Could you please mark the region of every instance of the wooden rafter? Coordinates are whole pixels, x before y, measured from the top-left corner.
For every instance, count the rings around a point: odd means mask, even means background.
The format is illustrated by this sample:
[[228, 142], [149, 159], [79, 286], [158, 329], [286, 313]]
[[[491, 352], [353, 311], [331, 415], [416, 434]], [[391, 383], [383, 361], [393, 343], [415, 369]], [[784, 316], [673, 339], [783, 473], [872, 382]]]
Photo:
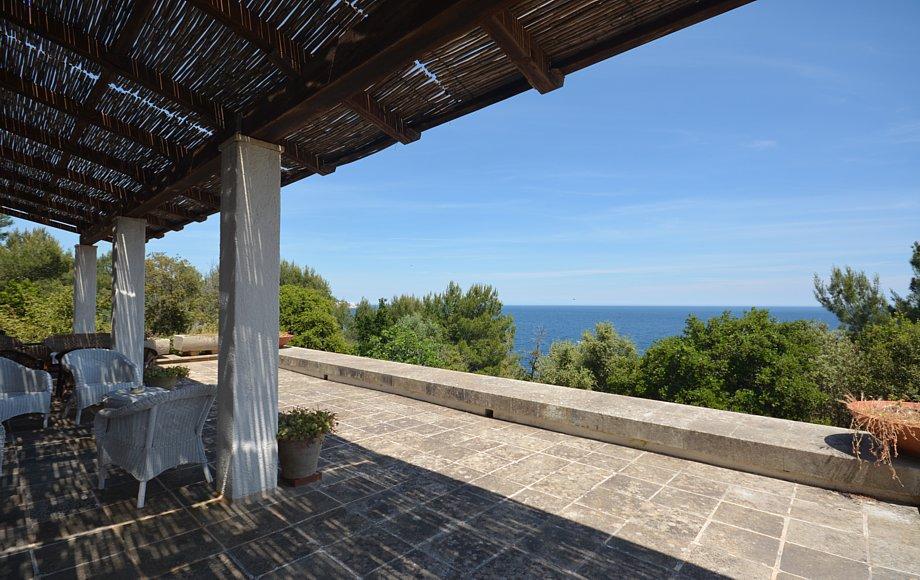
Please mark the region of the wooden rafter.
[[335, 171], [333, 166], [327, 165], [319, 155], [305, 151], [295, 143], [285, 143], [283, 146], [283, 155], [288, 158], [307, 168], [313, 173], [321, 175], [327, 175]]
[[19, 189], [8, 189], [3, 192], [11, 199], [19, 200], [23, 202], [35, 205], [40, 208], [44, 207], [55, 211], [63, 215], [67, 215], [87, 225], [91, 224], [99, 217], [95, 213], [89, 210], [67, 203], [70, 200], [63, 201], [55, 196], [43, 191], [41, 195]]
[[10, 161], [17, 165], [32, 168], [49, 174], [55, 177], [83, 185], [120, 199], [126, 200], [134, 195], [131, 191], [106, 181], [97, 179], [80, 172], [58, 166], [43, 159], [4, 147], [0, 144], [0, 158]]
[[54, 134], [35, 126], [0, 114], [0, 129], [57, 150], [88, 161], [98, 165], [121, 173], [142, 184], [150, 183], [151, 179], [146, 170], [137, 164], [120, 159], [103, 152], [79, 146], [68, 139], [64, 139], [58, 134]]
[[264, 20], [241, 3], [234, 0], [187, 0], [187, 2], [231, 30], [235, 34], [251, 43], [264, 53], [272, 62], [277, 67], [289, 77], [298, 78], [302, 76], [303, 64], [308, 58], [306, 51], [296, 42], [271, 23]]
[[[116, 118], [98, 111], [72, 99], [30, 82], [5, 70], [0, 70], [0, 86], [72, 116], [82, 125], [92, 125], [125, 138], [155, 151], [174, 162], [178, 162], [189, 154], [185, 147], [173, 143], [136, 126], [123, 122]], [[71, 135], [71, 141], [75, 142], [79, 139], [79, 135]]]
[[563, 85], [564, 76], [558, 69], [552, 68], [550, 61], [538, 44], [515, 16], [509, 10], [504, 9], [484, 19], [481, 26], [507, 57], [511, 60], [532, 86], [542, 94], [546, 93], [559, 88]]
[[130, 80], [165, 99], [199, 115], [205, 123], [218, 128], [225, 127], [225, 115], [221, 106], [136, 59], [112, 51], [100, 40], [53, 17], [36, 7], [16, 0], [0, 0], [0, 16], [16, 25], [69, 50], [95, 63], [104, 70]]
[[8, 201], [4, 195], [0, 194], [0, 212], [9, 216], [33, 222], [78, 234], [82, 233], [80, 228], [76, 225], [55, 220], [39, 215], [33, 213], [27, 209], [19, 209], [23, 206], [12, 201]]
[[411, 128], [395, 113], [386, 109], [367, 92], [361, 92], [347, 98], [343, 103], [360, 116], [366, 121], [371, 123], [388, 135], [401, 143], [406, 144], [416, 141], [420, 138], [420, 133], [416, 130]]
[[60, 186], [49, 181], [41, 180], [26, 176], [2, 169], [0, 169], [0, 178], [7, 181], [30, 189], [42, 191], [62, 198], [67, 199], [91, 209], [106, 211], [110, 210], [114, 204], [104, 200], [96, 199], [81, 193], [68, 190]]

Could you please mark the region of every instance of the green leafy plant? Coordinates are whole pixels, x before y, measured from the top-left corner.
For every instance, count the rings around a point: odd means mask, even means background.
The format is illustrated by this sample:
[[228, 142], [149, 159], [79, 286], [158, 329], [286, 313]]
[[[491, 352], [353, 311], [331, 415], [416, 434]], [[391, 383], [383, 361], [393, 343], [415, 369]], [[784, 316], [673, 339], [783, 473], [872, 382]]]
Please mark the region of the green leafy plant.
[[178, 378], [188, 378], [190, 371], [189, 367], [184, 366], [171, 366], [165, 367], [153, 365], [144, 370], [144, 380], [173, 377]]
[[279, 412], [278, 423], [278, 432], [277, 439], [285, 441], [310, 441], [322, 435], [332, 433], [336, 430], [337, 422], [337, 417], [335, 413], [319, 409], [311, 410], [301, 407], [297, 407], [286, 411]]

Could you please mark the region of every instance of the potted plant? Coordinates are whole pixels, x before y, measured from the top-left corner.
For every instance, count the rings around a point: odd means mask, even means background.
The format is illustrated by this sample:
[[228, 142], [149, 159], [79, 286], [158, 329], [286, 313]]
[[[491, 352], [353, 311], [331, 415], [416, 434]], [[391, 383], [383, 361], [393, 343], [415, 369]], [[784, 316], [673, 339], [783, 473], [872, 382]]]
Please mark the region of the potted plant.
[[294, 335], [286, 331], [282, 331], [279, 335], [279, 348], [285, 347], [294, 337]]
[[920, 403], [914, 402], [883, 400], [863, 400], [848, 396], [845, 403], [852, 416], [851, 426], [856, 432], [853, 445], [854, 453], [859, 457], [864, 434], [868, 432], [871, 452], [875, 457], [878, 463], [887, 464], [895, 477], [892, 461], [901, 452], [920, 457]]
[[184, 366], [172, 366], [164, 367], [156, 365], [152, 365], [144, 370], [144, 384], [150, 387], [158, 387], [170, 390], [174, 388], [180, 378], [188, 378], [190, 369]]
[[278, 453], [282, 479], [295, 482], [316, 474], [320, 451], [325, 435], [336, 431], [337, 419], [335, 413], [318, 409], [314, 410], [299, 407], [280, 412], [278, 420]]

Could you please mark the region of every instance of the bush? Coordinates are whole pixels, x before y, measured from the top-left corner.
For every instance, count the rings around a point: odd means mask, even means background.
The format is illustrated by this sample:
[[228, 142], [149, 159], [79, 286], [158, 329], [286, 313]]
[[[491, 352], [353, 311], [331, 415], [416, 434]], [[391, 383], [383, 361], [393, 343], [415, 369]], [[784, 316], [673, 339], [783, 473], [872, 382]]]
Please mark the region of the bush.
[[643, 391], [647, 396], [675, 402], [796, 420], [828, 420], [820, 414], [827, 409], [829, 396], [822, 391], [815, 377], [816, 359], [822, 354], [822, 342], [819, 338], [820, 329], [809, 321], [777, 322], [764, 310], [753, 309], [737, 319], [727, 312], [705, 323], [694, 317], [689, 318], [682, 336], [668, 338], [654, 343], [642, 360], [640, 370]]
[[335, 305], [332, 300], [316, 289], [293, 285], [283, 285], [280, 290], [280, 328], [294, 335], [291, 345], [333, 352], [348, 352], [349, 349], [340, 325], [334, 314]]
[[190, 373], [190, 369], [185, 366], [165, 366], [152, 365], [144, 370], [144, 380], [172, 377], [179, 379], [188, 377]]
[[277, 439], [288, 441], [310, 441], [322, 435], [333, 433], [337, 426], [337, 417], [335, 413], [323, 410], [310, 410], [303, 408], [294, 408], [288, 411], [279, 412], [278, 419], [278, 430]]
[[920, 322], [912, 321], [903, 316], [896, 316], [884, 323], [872, 325], [866, 328], [854, 339], [859, 352], [860, 377], [862, 384], [853, 386], [852, 395], [868, 398], [880, 398], [897, 400], [920, 401]]
[[456, 349], [444, 340], [444, 333], [442, 328], [418, 314], [412, 314], [402, 318], [394, 325], [382, 331], [379, 337], [371, 337], [367, 355], [374, 358], [441, 368], [462, 368], [463, 364]]
[[557, 341], [552, 344], [547, 355], [538, 359], [536, 363], [536, 378], [542, 382], [591, 390], [624, 394], [639, 394], [636, 387], [637, 371], [639, 359], [635, 346], [629, 339], [619, 335], [611, 323], [603, 322], [596, 325], [593, 334], [590, 330], [583, 333], [581, 342], [577, 344], [567, 341]]
[[596, 381], [594, 376], [584, 365], [578, 346], [570, 341], [556, 341], [551, 344], [548, 354], [537, 359], [536, 366], [536, 377], [540, 382], [588, 390], [594, 390], [596, 386]]

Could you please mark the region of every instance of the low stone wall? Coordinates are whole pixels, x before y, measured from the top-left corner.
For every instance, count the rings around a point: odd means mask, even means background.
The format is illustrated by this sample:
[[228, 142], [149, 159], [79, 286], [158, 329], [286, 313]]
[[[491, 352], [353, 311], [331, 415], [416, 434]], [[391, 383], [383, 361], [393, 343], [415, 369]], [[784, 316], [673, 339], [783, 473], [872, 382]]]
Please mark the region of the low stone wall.
[[844, 429], [562, 387], [384, 361], [299, 348], [290, 348], [280, 351], [280, 368], [328, 380], [397, 394], [461, 410], [546, 429], [822, 487], [920, 505], [920, 461], [899, 459], [895, 465], [901, 482], [892, 479], [889, 470], [856, 460], [851, 451], [852, 434]]

